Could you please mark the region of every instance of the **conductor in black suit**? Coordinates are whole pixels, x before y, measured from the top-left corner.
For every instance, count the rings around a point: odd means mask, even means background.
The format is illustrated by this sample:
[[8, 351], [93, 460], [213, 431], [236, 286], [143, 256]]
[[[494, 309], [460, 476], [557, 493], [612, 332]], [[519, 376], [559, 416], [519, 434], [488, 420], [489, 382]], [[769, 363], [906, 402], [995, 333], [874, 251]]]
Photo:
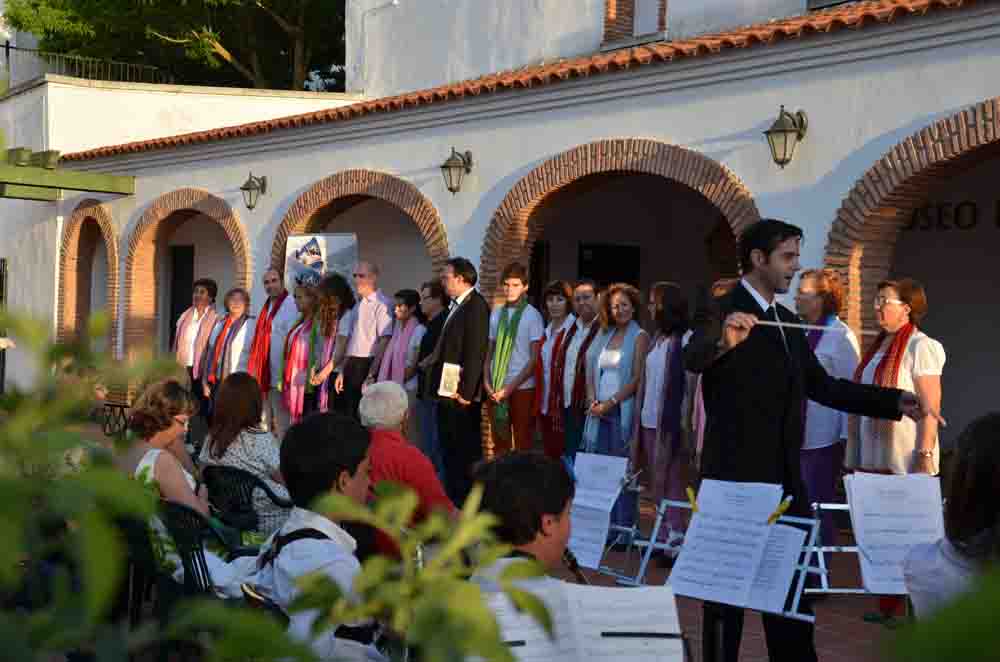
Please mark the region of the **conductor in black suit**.
[[447, 261], [441, 276], [441, 281], [446, 293], [452, 299], [437, 348], [429, 358], [429, 393], [436, 394], [441, 380], [442, 368], [445, 363], [461, 366], [461, 374], [456, 396], [450, 399], [441, 399], [438, 408], [439, 434], [445, 469], [447, 491], [454, 503], [461, 505], [472, 486], [471, 469], [482, 457], [482, 448], [480, 426], [481, 421], [483, 369], [488, 343], [490, 308], [483, 296], [475, 288], [478, 278], [475, 266], [466, 258], [456, 257]]
[[[809, 515], [805, 486], [801, 480], [799, 454], [803, 439], [803, 405], [807, 398], [832, 408], [869, 417], [899, 420], [904, 413], [918, 419], [925, 416], [915, 395], [898, 390], [869, 386], [830, 377], [815, 356], [802, 329], [760, 325], [756, 320], [802, 323], [794, 313], [775, 301], [775, 294], [787, 292], [799, 267], [801, 228], [770, 218], [750, 226], [740, 237], [741, 266], [744, 276], [731, 292], [714, 300], [696, 323], [696, 332], [685, 351], [686, 369], [703, 374], [703, 394], [707, 420], [702, 459], [702, 478], [782, 484], [785, 494], [794, 497], [790, 514]], [[744, 616], [741, 608], [705, 602], [703, 620], [703, 662], [737, 662]], [[771, 662], [814, 662], [816, 658], [813, 624], [763, 613], [765, 634]]]

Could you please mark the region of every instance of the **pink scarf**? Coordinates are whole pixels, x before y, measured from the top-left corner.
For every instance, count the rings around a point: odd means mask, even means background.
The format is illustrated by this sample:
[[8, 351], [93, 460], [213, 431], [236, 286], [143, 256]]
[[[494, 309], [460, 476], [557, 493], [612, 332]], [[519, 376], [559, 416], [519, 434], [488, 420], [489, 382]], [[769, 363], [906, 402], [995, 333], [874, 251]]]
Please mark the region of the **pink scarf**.
[[310, 345], [310, 337], [313, 323], [311, 319], [299, 324], [290, 332], [286, 339], [285, 353], [286, 358], [283, 379], [283, 395], [285, 404], [290, 415], [290, 422], [294, 424], [300, 421], [303, 413], [304, 397], [309, 376], [308, 372]]
[[378, 376], [378, 381], [392, 381], [404, 386], [406, 367], [406, 354], [413, 334], [420, 325], [418, 320], [411, 316], [404, 327], [401, 330], [397, 324], [380, 366]]

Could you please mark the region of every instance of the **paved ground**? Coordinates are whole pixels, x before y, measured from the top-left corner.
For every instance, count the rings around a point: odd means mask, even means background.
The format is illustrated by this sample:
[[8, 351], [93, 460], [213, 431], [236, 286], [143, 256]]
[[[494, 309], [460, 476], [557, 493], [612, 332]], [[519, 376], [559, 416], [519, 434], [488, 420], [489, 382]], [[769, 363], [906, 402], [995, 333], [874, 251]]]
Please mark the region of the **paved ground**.
[[[889, 637], [889, 631], [879, 625], [868, 624], [863, 621], [863, 614], [876, 608], [876, 599], [868, 596], [832, 595], [816, 603], [816, 645], [820, 662], [879, 662], [890, 659], [885, 650]], [[768, 662], [767, 651], [760, 615], [747, 611], [740, 658], [741, 662]], [[678, 597], [678, 609], [682, 628], [690, 640], [694, 661], [701, 661], [701, 601]], [[831, 584], [841, 586], [860, 587], [860, 572], [857, 563], [844, 554], [832, 555]], [[638, 565], [635, 555], [627, 559], [624, 553], [611, 553], [606, 560], [612, 567], [629, 569], [634, 573]], [[651, 562], [646, 579], [647, 584], [663, 584], [670, 571]], [[584, 571], [592, 583], [612, 585], [615, 580], [588, 570]], [[643, 503], [643, 520], [648, 523], [651, 519], [652, 508], [649, 504]], [[845, 535], [842, 544], [850, 544]]]

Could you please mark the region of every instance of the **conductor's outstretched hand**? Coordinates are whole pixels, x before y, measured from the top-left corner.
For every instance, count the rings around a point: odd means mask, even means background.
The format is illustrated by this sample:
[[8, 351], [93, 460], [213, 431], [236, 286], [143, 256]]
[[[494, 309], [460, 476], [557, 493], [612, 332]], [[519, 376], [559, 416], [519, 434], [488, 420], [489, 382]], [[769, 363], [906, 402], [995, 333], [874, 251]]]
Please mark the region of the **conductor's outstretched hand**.
[[757, 317], [751, 314], [740, 312], [733, 312], [728, 315], [725, 320], [722, 336], [722, 343], [723, 347], [727, 352], [746, 340], [750, 332], [757, 322]]

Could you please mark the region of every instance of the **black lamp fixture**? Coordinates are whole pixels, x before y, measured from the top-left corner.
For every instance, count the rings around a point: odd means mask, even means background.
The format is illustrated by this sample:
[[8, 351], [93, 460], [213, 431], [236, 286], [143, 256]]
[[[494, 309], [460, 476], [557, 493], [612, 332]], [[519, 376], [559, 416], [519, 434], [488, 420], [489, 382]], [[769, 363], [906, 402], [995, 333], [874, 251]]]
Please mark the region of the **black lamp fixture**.
[[255, 177], [251, 172], [246, 182], [240, 188], [247, 209], [252, 211], [257, 205], [260, 195], [266, 194], [267, 190], [267, 176]]
[[768, 130], [763, 132], [767, 139], [773, 160], [779, 167], [783, 168], [792, 160], [798, 143], [805, 137], [808, 124], [805, 112], [800, 110], [793, 114], [786, 111], [782, 104], [777, 118]]
[[473, 158], [470, 150], [460, 154], [453, 146], [451, 154], [441, 166], [441, 170], [447, 188], [451, 193], [456, 194], [460, 191], [464, 175], [470, 173], [473, 165]]

